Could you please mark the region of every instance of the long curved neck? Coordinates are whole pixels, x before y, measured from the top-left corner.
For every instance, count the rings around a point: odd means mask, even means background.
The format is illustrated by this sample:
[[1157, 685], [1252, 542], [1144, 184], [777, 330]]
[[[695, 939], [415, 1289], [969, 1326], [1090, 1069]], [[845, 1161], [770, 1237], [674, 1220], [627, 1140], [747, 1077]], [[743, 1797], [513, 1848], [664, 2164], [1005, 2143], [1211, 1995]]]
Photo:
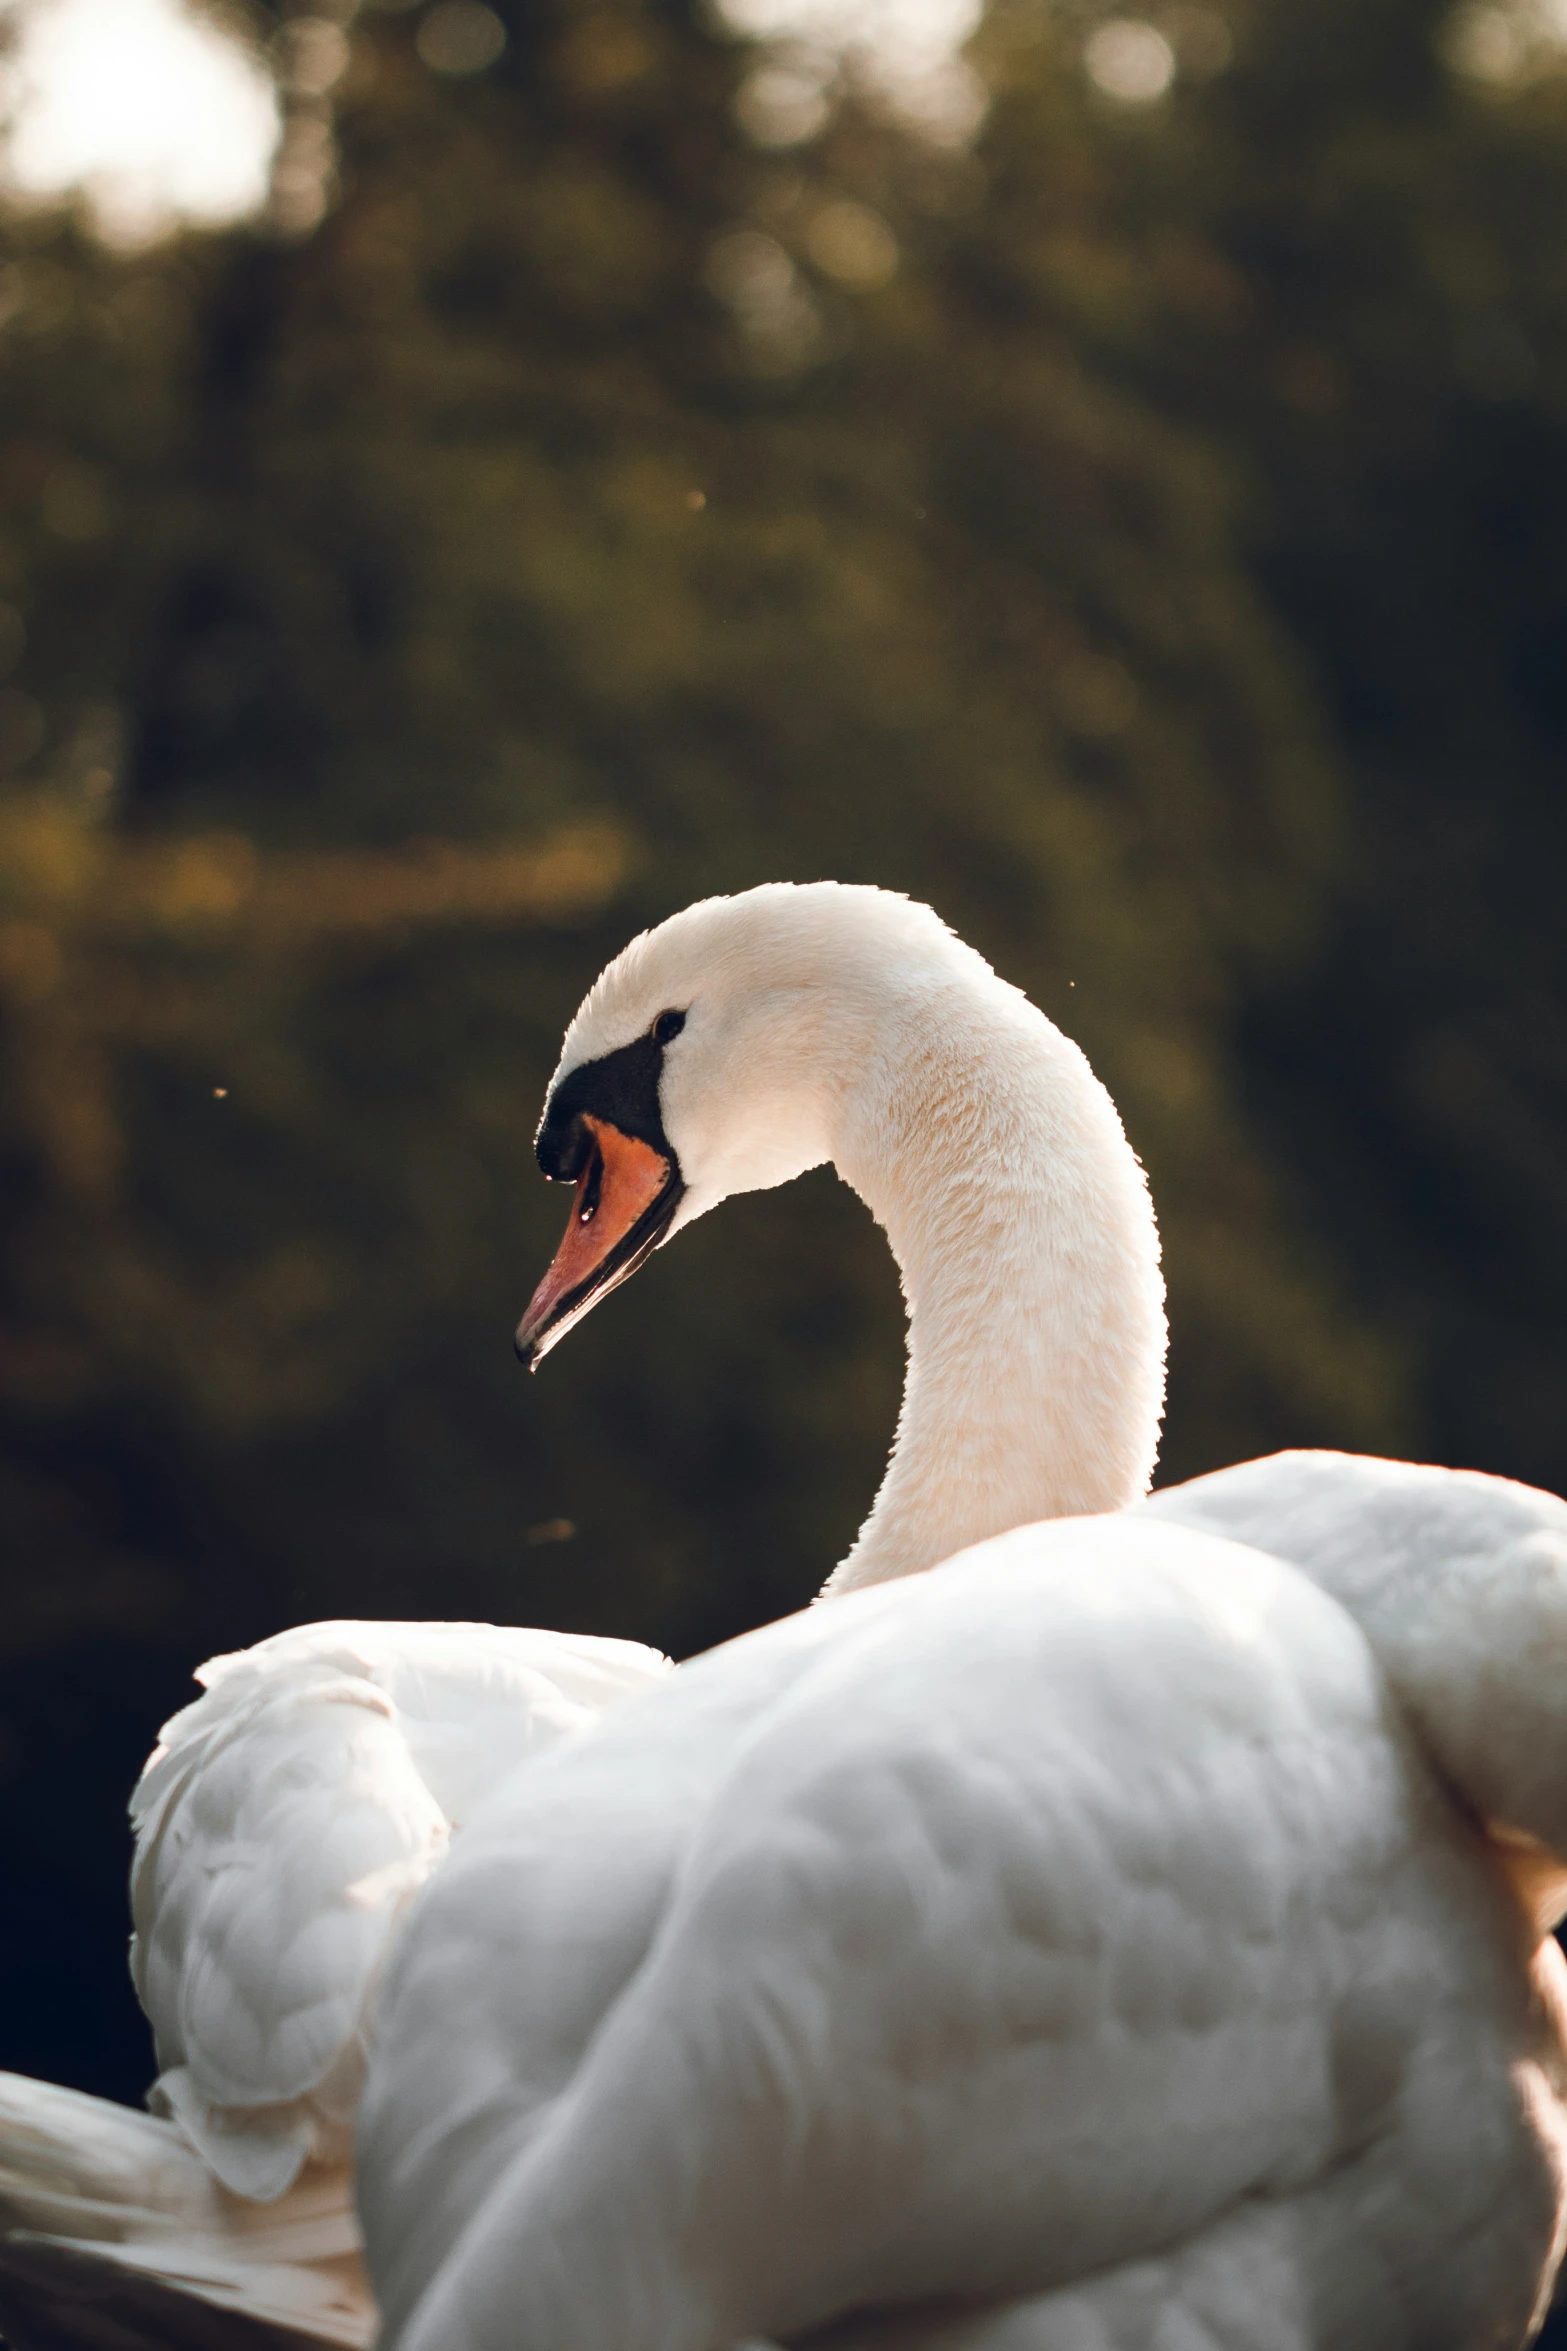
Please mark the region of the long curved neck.
[[1110, 1099], [1079, 1050], [1023, 998], [993, 982], [985, 990], [954, 983], [895, 1008], [880, 1026], [873, 1063], [837, 1099], [832, 1158], [888, 1232], [908, 1305], [908, 1372], [894, 1449], [871, 1513], [822, 1597], [922, 1570], [975, 1542], [1037, 1519], [1125, 1508], [1146, 1494], [1158, 1445], [1166, 1336], [1156, 1228], [1145, 1181]]

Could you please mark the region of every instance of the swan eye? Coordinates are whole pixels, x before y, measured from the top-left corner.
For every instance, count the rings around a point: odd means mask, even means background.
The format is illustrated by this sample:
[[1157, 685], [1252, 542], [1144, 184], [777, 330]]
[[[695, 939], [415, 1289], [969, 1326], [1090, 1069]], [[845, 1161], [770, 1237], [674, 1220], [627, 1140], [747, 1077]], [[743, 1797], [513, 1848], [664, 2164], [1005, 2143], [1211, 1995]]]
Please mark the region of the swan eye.
[[685, 1025], [687, 1014], [680, 1010], [666, 1010], [655, 1018], [650, 1032], [653, 1040], [662, 1047], [679, 1034]]

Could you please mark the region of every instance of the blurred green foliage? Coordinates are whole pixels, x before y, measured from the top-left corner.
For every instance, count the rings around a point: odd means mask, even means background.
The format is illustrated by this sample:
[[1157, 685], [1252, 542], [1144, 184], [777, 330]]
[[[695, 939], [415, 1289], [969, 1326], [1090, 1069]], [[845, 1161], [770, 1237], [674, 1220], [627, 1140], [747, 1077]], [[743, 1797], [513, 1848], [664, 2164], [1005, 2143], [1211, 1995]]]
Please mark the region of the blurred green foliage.
[[[562, 1214], [531, 1169], [530, 1134], [565, 1018], [628, 933], [705, 891], [832, 873], [925, 896], [1089, 1049], [1150, 1168], [1166, 1239], [1174, 1332], [1167, 1477], [1291, 1441], [1428, 1453], [1564, 1484], [1561, 809], [1567, 107], [1552, 75], [1498, 93], [1443, 62], [1463, 32], [1425, 0], [1277, 0], [1157, 11], [1182, 69], [1166, 102], [1116, 107], [1082, 73], [1091, 8], [996, 0], [972, 52], [992, 109], [971, 143], [941, 144], [849, 85], [803, 143], [759, 144], [757, 75], [781, 66], [682, 6], [496, 4], [508, 44], [484, 72], [435, 71], [418, 9], [362, 12], [330, 103], [310, 90], [299, 21], [245, 20], [293, 79], [274, 224], [114, 255], [69, 216], [0, 220], [0, 1170], [7, 1210], [0, 1299], [0, 1495], [11, 1565], [0, 1651], [5, 1870], [18, 1918], [7, 2062], [134, 2093], [146, 2061], [99, 1973], [119, 1931], [123, 1787], [199, 1656], [323, 1614], [472, 1615], [634, 1633], [684, 1651], [804, 1601], [849, 1541], [885, 1455], [901, 1372], [896, 1282], [869, 1219], [825, 1175], [704, 1221], [523, 1384], [508, 1339]], [[337, 173], [319, 226], [296, 203], [331, 117]]]

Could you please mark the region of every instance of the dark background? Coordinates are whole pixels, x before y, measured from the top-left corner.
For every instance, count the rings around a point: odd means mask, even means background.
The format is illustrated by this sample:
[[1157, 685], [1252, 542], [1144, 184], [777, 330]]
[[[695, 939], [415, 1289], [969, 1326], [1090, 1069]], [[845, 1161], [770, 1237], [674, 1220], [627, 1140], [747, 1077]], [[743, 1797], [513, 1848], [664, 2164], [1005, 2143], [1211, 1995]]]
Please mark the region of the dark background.
[[704, 1221], [525, 1383], [508, 1340], [562, 1215], [531, 1167], [530, 1133], [565, 1018], [629, 932], [705, 891], [830, 873], [924, 896], [1089, 1048], [1149, 1166], [1166, 1236], [1174, 1334], [1165, 1480], [1288, 1442], [1389, 1450], [1567, 1486], [1567, 1029], [1563, 1022], [1567, 567], [1567, 78], [1527, 12], [1411, 0], [1251, 0], [1151, 8], [1179, 63], [1164, 100], [1117, 105], [1083, 73], [1094, 7], [996, 0], [970, 52], [990, 110], [967, 144], [926, 138], [843, 67], [811, 137], [771, 148], [767, 72], [826, 69], [738, 41], [695, 6], [498, 0], [504, 52], [462, 73], [429, 9], [325, 10], [351, 40], [347, 70], [324, 90], [320, 25], [230, 15], [281, 76], [289, 123], [267, 221], [116, 254], [71, 214], [0, 215], [0, 1166], [5, 1234], [0, 1280], [0, 2064], [135, 2100], [152, 2066], [124, 1971], [125, 1792], [196, 1660], [296, 1621], [340, 1614], [473, 1616], [635, 1634], [684, 1653], [804, 1601], [849, 1542], [885, 1456], [901, 1369], [897, 1286], [869, 1218], [825, 1174]]

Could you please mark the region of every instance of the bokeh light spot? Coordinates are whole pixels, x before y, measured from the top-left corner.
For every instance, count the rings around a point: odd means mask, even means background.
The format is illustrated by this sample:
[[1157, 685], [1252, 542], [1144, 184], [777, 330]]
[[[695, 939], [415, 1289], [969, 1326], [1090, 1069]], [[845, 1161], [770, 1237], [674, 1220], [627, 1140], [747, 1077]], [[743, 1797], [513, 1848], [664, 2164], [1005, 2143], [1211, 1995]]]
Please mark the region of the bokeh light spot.
[[801, 143], [813, 137], [825, 124], [829, 111], [824, 72], [782, 62], [760, 65], [742, 85], [735, 102], [737, 117], [754, 144], [777, 149]]
[[1084, 66], [1091, 80], [1106, 95], [1123, 104], [1140, 105], [1154, 102], [1166, 93], [1174, 77], [1176, 62], [1171, 43], [1156, 26], [1142, 19], [1112, 18], [1099, 26], [1084, 45]]
[[291, 91], [306, 97], [322, 97], [335, 86], [349, 64], [350, 44], [341, 27], [327, 18], [308, 16], [292, 20], [283, 29], [281, 38], [283, 78]]
[[249, 215], [264, 204], [280, 118], [271, 78], [238, 41], [173, 0], [30, 0], [14, 14], [16, 46], [5, 72], [11, 124], [4, 151], [4, 175], [19, 195], [45, 201], [79, 188], [87, 193], [100, 233], [115, 242], [137, 245], [166, 233], [182, 219], [215, 224]]
[[[716, 0], [721, 17], [736, 32], [750, 39], [797, 45], [825, 61], [816, 85], [825, 95], [828, 76], [842, 62], [860, 83], [936, 144], [961, 145], [977, 128], [989, 102], [985, 86], [960, 53], [981, 20], [980, 0]], [[787, 145], [813, 132], [771, 137], [757, 131], [743, 108], [752, 104], [765, 127], [771, 101], [765, 90], [742, 102], [742, 123], [759, 144]], [[789, 114], [782, 108], [772, 115], [782, 134]], [[808, 105], [803, 90], [793, 98], [797, 111]]]
[[749, 345], [751, 362], [762, 374], [779, 375], [791, 373], [812, 358], [821, 339], [821, 317], [788, 252], [776, 239], [757, 229], [733, 229], [715, 240], [708, 254], [707, 284], [729, 310]]
[[500, 17], [480, 0], [439, 0], [420, 23], [415, 45], [423, 62], [437, 72], [453, 77], [474, 75], [494, 64], [505, 50], [507, 35]]
[[826, 275], [855, 290], [870, 290], [885, 284], [896, 271], [899, 251], [892, 231], [881, 215], [865, 205], [847, 199], [823, 205], [812, 221], [807, 240], [811, 258]]

